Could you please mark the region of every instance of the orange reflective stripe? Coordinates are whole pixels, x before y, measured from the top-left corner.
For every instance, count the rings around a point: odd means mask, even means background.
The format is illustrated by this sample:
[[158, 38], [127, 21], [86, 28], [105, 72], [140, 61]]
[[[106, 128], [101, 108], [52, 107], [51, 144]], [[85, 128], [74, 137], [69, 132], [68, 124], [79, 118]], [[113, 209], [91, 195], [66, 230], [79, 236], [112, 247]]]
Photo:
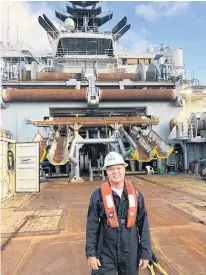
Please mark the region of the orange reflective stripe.
[[125, 181], [127, 192], [128, 199], [129, 203], [129, 206], [127, 216], [127, 227], [131, 227], [135, 225], [136, 221], [137, 211], [137, 193], [133, 185], [130, 181]]
[[107, 182], [106, 182], [102, 184], [101, 189], [102, 196], [105, 210], [106, 212], [108, 222], [111, 227], [118, 227], [119, 225], [119, 223], [116, 211], [113, 197], [111, 188], [109, 183]]
[[[105, 210], [107, 217], [108, 222], [111, 227], [118, 227], [119, 223], [117, 215], [111, 188], [110, 183], [106, 182], [101, 185], [101, 192]], [[129, 204], [127, 216], [127, 227], [131, 227], [135, 225], [136, 221], [138, 202], [137, 200], [138, 192], [130, 181], [125, 181], [125, 182]]]

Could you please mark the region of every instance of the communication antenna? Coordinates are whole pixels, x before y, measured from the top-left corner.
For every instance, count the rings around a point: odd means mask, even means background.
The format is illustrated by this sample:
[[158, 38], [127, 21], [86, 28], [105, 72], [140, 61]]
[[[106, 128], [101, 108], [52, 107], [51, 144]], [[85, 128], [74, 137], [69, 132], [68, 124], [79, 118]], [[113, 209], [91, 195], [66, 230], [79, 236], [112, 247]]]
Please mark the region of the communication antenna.
[[[109, 2], [109, 14], [111, 10], [111, 1], [107, 1]], [[111, 18], [109, 18], [109, 23], [111, 23]], [[101, 2], [102, 4], [102, 1]]]

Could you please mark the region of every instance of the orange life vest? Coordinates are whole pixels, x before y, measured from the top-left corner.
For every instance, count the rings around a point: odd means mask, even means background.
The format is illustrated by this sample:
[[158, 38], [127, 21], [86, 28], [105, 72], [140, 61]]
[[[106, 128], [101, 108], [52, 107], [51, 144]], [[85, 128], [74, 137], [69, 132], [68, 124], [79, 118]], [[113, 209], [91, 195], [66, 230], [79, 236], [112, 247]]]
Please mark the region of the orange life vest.
[[[106, 182], [101, 185], [101, 192], [105, 210], [107, 217], [108, 222], [111, 227], [118, 227], [119, 223], [116, 211], [111, 187], [109, 183], [110, 182]], [[135, 225], [137, 213], [138, 204], [137, 200], [138, 192], [130, 181], [125, 181], [126, 188], [127, 192], [128, 202], [129, 200], [129, 206], [127, 216], [127, 227], [131, 227]]]

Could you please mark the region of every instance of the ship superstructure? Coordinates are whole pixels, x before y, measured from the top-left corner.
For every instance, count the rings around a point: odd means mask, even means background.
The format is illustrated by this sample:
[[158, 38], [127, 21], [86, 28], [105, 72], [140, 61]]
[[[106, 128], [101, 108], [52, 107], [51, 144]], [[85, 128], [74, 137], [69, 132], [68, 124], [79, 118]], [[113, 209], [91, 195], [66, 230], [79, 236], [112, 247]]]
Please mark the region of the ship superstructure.
[[[187, 139], [180, 135], [171, 137], [169, 121], [179, 116], [182, 109], [183, 97], [181, 93], [190, 83], [185, 74], [182, 49], [162, 46], [157, 50], [150, 48], [145, 53], [123, 51], [119, 51], [117, 41], [132, 27], [127, 21], [127, 17], [122, 18], [117, 25], [107, 32], [101, 32], [101, 26], [112, 19], [113, 14], [101, 15], [101, 4], [97, 1], [70, 1], [64, 13], [55, 10], [56, 17], [65, 25], [58, 30], [45, 14], [39, 16], [38, 21], [48, 34], [51, 50], [39, 53], [30, 47], [22, 48], [17, 51], [12, 49], [4, 48], [2, 65], [1, 69], [3, 81], [2, 103], [2, 116], [5, 127], [11, 130], [15, 138], [19, 141], [26, 141], [39, 140], [41, 145], [41, 162], [46, 158], [56, 167], [56, 172], [60, 172], [65, 167], [67, 174], [70, 170], [70, 178], [77, 179], [85, 172], [92, 180], [96, 171], [103, 179], [104, 175], [102, 169], [104, 156], [109, 151], [119, 151], [130, 164], [128, 172], [140, 171], [149, 163], [159, 168], [167, 165], [167, 160], [172, 154], [175, 144], [180, 144], [185, 170], [188, 166], [188, 157], [185, 152], [185, 143], [191, 141], [191, 128], [179, 120], [174, 131], [186, 126]], [[203, 129], [201, 138], [203, 142], [205, 138]], [[201, 118], [205, 122], [205, 115]]]

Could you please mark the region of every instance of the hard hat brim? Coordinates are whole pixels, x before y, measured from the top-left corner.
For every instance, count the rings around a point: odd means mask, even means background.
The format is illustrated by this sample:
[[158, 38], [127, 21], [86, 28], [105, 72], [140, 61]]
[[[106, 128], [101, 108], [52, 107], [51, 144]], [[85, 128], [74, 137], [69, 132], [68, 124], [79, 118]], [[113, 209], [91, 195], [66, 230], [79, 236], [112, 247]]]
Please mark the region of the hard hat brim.
[[111, 166], [118, 165], [124, 165], [126, 169], [127, 166], [128, 168], [128, 164], [124, 162], [125, 163], [119, 163], [106, 166], [102, 166], [104, 167], [101, 169], [106, 170], [106, 168]]

